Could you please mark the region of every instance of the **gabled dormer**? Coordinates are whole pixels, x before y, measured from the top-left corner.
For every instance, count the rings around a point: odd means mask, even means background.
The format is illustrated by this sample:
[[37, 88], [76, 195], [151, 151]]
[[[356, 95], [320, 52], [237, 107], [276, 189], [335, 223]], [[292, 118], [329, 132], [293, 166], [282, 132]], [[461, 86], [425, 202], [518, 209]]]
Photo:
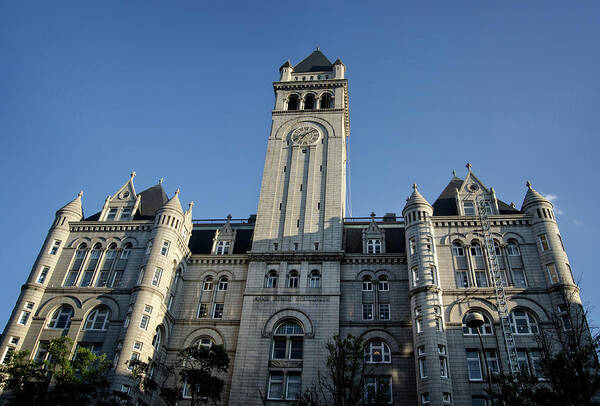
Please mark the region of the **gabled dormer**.
[[216, 230], [214, 239], [213, 240], [212, 254], [219, 255], [227, 255], [232, 253], [236, 235], [236, 231], [232, 229], [231, 224], [231, 220], [232, 216], [228, 214], [226, 222], [222, 227]]
[[386, 252], [385, 245], [385, 233], [383, 229], [379, 227], [375, 221], [375, 213], [372, 212], [370, 216], [371, 220], [367, 228], [363, 229], [362, 235], [363, 245], [363, 254], [383, 254]]
[[133, 179], [137, 173], [132, 172], [128, 181], [113, 195], [106, 198], [100, 217], [100, 221], [125, 221], [132, 220], [139, 206], [141, 199], [141, 195], [136, 195]]
[[453, 176], [449, 183], [432, 206], [434, 210], [434, 216], [478, 216], [477, 201], [483, 200], [488, 215], [511, 214], [519, 214], [520, 212], [515, 208], [497, 199], [495, 191], [493, 187], [486, 187], [482, 181], [473, 173], [471, 165], [467, 163], [467, 174], [464, 180], [458, 177], [454, 171]]

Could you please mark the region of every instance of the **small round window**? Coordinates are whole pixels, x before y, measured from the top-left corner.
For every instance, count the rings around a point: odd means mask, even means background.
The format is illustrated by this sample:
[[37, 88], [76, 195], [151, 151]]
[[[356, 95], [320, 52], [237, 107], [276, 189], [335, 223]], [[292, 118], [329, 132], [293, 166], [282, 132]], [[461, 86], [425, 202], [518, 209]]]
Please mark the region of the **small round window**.
[[120, 196], [121, 199], [127, 199], [130, 195], [129, 191], [123, 191]]
[[471, 184], [469, 187], [470, 190], [473, 191], [477, 191], [479, 189], [478, 185], [474, 184]]

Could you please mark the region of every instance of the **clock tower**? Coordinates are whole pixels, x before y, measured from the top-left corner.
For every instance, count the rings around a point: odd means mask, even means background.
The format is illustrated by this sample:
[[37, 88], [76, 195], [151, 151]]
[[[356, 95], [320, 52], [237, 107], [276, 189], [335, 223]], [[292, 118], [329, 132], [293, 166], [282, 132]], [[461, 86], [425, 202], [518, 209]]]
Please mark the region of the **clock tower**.
[[[343, 222], [345, 212], [346, 176], [346, 138], [349, 134], [348, 105], [348, 81], [344, 78], [345, 66], [339, 59], [333, 63], [318, 49], [293, 67], [288, 60], [280, 69], [280, 80], [274, 83], [275, 100], [252, 246], [248, 254], [248, 268], [242, 306], [232, 383], [230, 404], [261, 405], [257, 392], [267, 393], [266, 383], [273, 382], [270, 391], [282, 382], [307, 388], [317, 383], [317, 371], [326, 369], [326, 357], [322, 357], [326, 342], [339, 332]], [[281, 394], [268, 392], [268, 399], [277, 398]], [[286, 337], [291, 330], [294, 336]]]
[[287, 61], [280, 69], [280, 81], [274, 83], [275, 107], [272, 113], [272, 127], [268, 143], [252, 252], [292, 251], [341, 251], [342, 226], [345, 211], [346, 163], [346, 138], [349, 134], [348, 105], [348, 84], [344, 76], [346, 66], [338, 59], [333, 65], [318, 49], [294, 67]]

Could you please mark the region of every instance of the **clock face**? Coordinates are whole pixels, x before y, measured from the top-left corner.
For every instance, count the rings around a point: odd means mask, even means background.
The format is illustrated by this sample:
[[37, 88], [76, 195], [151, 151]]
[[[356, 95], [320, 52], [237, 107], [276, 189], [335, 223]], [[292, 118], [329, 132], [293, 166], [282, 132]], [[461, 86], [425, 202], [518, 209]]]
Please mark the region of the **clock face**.
[[291, 137], [293, 142], [298, 145], [303, 146], [313, 144], [317, 142], [319, 138], [319, 132], [316, 128], [310, 127], [301, 127], [294, 130]]

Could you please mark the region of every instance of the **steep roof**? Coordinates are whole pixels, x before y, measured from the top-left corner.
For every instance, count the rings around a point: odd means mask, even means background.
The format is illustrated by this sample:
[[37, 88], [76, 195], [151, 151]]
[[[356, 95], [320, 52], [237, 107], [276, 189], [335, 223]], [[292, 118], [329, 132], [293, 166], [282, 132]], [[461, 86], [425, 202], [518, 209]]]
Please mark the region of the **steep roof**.
[[181, 190], [177, 189], [174, 195], [163, 207], [165, 208], [169, 208], [179, 212], [184, 213], [183, 212], [180, 201], [178, 197], [180, 191]]
[[547, 199], [534, 189], [529, 181], [528, 180], [527, 185], [528, 189], [523, 202], [522, 206], [522, 210], [524, 210], [526, 206], [536, 203], [550, 203]]
[[413, 192], [407, 200], [405, 206], [405, 208], [410, 206], [413, 205], [417, 205], [421, 204], [425, 205], [430, 206], [429, 202], [422, 196], [418, 190], [417, 185], [413, 183]]
[[[217, 228], [199, 228], [195, 227], [192, 232], [188, 245], [193, 255], [194, 254], [211, 254], [214, 239]], [[253, 228], [246, 227], [242, 228], [237, 228], [234, 224], [233, 227], [236, 232], [236, 239], [233, 248], [233, 254], [246, 254], [252, 247]]]
[[319, 49], [314, 51], [307, 57], [295, 66], [294, 67], [294, 73], [314, 72], [331, 71], [332, 69], [332, 63], [328, 59]]
[[79, 216], [80, 220], [83, 216], [82, 205], [81, 197], [82, 199], [83, 191], [80, 191], [77, 197], [73, 200], [64, 206], [60, 209], [57, 211], [70, 211]]
[[147, 189], [140, 193], [141, 197], [140, 205], [137, 213], [141, 216], [154, 216], [155, 212], [160, 208], [168, 201], [168, 197], [163, 188], [160, 183]]

